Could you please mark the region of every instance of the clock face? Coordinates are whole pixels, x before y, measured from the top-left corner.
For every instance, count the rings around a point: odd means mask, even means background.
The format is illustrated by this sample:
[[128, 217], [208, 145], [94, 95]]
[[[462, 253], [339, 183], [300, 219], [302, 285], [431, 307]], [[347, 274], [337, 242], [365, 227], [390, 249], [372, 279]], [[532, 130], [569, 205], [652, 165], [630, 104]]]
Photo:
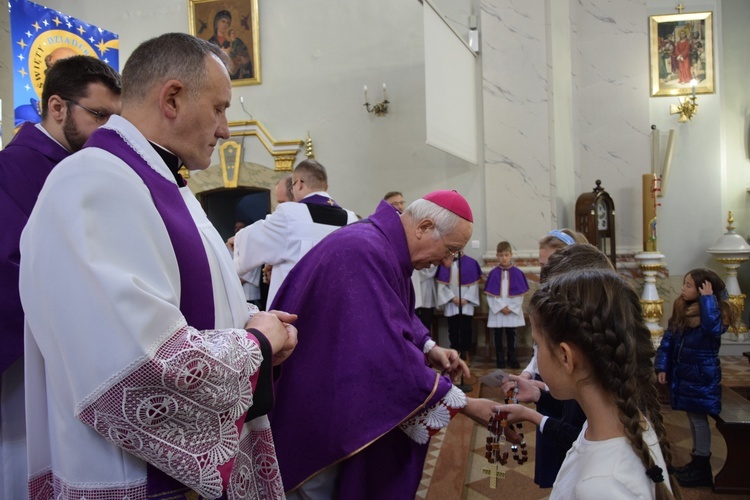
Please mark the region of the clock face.
[[596, 202], [597, 226], [597, 230], [608, 230], [608, 216], [606, 203], [601, 199]]

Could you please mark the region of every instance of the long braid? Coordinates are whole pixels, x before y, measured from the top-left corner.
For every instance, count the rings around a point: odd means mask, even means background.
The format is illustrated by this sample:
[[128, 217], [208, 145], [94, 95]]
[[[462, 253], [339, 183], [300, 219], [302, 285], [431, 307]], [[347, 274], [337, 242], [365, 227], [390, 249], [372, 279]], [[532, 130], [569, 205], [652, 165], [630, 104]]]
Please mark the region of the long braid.
[[[641, 405], [642, 411], [644, 411], [658, 438], [661, 451], [667, 468], [671, 468], [672, 460], [671, 444], [667, 437], [667, 433], [664, 425], [661, 407], [658, 397], [656, 374], [653, 365], [653, 360], [655, 353], [654, 345], [651, 339], [651, 333], [642, 320], [642, 314], [638, 313], [637, 318], [637, 327], [635, 331], [635, 336], [637, 344], [636, 357], [639, 369], [636, 375], [639, 381]], [[664, 483], [656, 483], [656, 499], [665, 499], [672, 498]], [[673, 498], [682, 499], [680, 488], [674, 476], [671, 473], [668, 477], [673, 494]]]
[[671, 463], [671, 449], [667, 440], [656, 392], [655, 379], [651, 357], [654, 351], [649, 332], [644, 323], [638, 296], [624, 280], [611, 271], [590, 270], [569, 273], [553, 279], [538, 290], [532, 298], [531, 309], [545, 334], [555, 342], [568, 342], [576, 344], [586, 355], [599, 384], [613, 394], [625, 435], [655, 485], [656, 498], [681, 498], [676, 484], [672, 485], [675, 497], [671, 495], [663, 480], [663, 470], [661, 479], [648, 445], [643, 438], [642, 407], [658, 438], [661, 450], [667, 464]]

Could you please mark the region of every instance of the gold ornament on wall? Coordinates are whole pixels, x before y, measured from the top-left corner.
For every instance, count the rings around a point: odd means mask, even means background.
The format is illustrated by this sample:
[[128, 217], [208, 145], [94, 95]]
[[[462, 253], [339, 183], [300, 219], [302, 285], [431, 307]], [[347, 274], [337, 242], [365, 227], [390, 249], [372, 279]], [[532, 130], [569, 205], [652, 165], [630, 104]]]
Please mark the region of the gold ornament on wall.
[[290, 140], [282, 141], [274, 139], [265, 128], [260, 121], [256, 120], [251, 121], [235, 122], [229, 122], [230, 134], [232, 138], [252, 136], [256, 137], [268, 152], [274, 158], [275, 171], [291, 171], [296, 160], [297, 155], [304, 144], [304, 140]]
[[314, 159], [313, 144], [309, 131], [308, 130], [307, 138], [305, 142], [305, 154], [307, 158]]
[[242, 148], [240, 143], [232, 140], [227, 140], [220, 146], [219, 151], [222, 174], [225, 188], [235, 188], [238, 186], [239, 172], [241, 161], [241, 156]]

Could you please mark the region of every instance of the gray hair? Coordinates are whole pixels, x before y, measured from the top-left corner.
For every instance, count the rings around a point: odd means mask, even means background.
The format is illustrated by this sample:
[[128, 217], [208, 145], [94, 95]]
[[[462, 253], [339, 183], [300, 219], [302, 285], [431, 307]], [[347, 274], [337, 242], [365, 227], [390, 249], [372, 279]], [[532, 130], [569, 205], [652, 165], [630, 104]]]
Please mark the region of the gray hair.
[[435, 225], [434, 232], [434, 238], [436, 239], [455, 230], [461, 219], [459, 216], [440, 206], [428, 200], [422, 199], [418, 199], [413, 202], [405, 209], [404, 214], [407, 214], [416, 222], [429, 218], [433, 220]]
[[190, 96], [193, 97], [202, 90], [207, 80], [206, 58], [212, 55], [216, 56], [229, 70], [230, 62], [225, 53], [216, 45], [184, 33], [168, 33], [148, 40], [139, 45], [128, 59], [122, 71], [123, 103], [143, 100], [153, 88], [170, 80], [178, 80], [184, 84]]

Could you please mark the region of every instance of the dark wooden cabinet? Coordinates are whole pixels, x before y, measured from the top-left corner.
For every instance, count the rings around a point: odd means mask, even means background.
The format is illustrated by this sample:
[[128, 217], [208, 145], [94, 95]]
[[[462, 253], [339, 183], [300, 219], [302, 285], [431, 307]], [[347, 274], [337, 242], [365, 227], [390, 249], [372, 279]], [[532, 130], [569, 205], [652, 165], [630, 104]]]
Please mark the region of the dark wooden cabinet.
[[590, 243], [596, 246], [610, 258], [612, 265], [616, 266], [615, 210], [614, 202], [611, 197], [601, 185], [601, 181], [596, 179], [596, 186], [592, 191], [579, 196], [575, 206], [576, 230], [584, 234]]

